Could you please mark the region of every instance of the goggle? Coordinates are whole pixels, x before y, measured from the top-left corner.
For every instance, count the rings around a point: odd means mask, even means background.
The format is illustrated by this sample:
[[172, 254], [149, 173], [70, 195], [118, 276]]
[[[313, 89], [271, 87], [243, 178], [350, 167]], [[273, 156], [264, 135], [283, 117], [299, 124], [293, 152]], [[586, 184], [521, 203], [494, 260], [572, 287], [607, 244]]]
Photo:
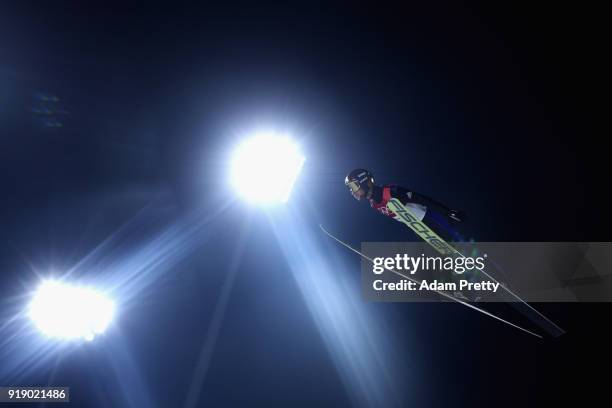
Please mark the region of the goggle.
[[358, 182], [354, 181], [351, 181], [346, 184], [350, 191], [354, 194], [360, 189], [360, 186]]

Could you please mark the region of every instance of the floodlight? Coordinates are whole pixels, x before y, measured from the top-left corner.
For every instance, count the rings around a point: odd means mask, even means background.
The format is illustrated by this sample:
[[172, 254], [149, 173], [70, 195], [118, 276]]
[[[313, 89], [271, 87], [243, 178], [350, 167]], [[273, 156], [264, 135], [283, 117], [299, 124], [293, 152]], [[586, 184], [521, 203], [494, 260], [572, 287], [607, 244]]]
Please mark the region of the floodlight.
[[233, 186], [239, 194], [249, 201], [261, 203], [282, 202], [287, 201], [305, 160], [297, 145], [286, 136], [273, 133], [259, 133], [244, 141], [237, 148], [232, 159], [231, 178]]
[[75, 339], [82, 338], [89, 341], [106, 329], [114, 314], [114, 303], [103, 294], [91, 288], [75, 286], [60, 282], [50, 280], [42, 282], [35, 293], [29, 306], [29, 316], [37, 328], [46, 336], [61, 339]]

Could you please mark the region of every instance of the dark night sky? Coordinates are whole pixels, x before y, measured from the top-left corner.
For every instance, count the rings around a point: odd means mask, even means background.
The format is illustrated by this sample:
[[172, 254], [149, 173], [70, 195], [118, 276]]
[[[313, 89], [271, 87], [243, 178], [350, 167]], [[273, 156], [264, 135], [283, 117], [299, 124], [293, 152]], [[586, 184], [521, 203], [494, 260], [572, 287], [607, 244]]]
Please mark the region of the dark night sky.
[[[246, 128], [271, 123], [298, 136], [308, 158], [296, 194], [313, 203], [313, 225], [321, 221], [352, 242], [407, 240], [408, 232], [352, 200], [342, 183], [345, 172], [354, 167], [371, 168], [378, 181], [400, 183], [468, 212], [468, 233], [482, 241], [607, 241], [609, 229], [608, 166], [599, 100], [603, 91], [604, 28], [601, 10], [574, 9], [554, 3], [539, 6], [417, 5], [292, 7], [260, 4], [193, 7], [52, 2], [4, 2], [0, 7], [0, 181], [2, 185], [0, 271], [3, 319], [12, 313], [15, 293], [34, 278], [31, 269], [69, 268], [123, 226], [135, 227], [120, 242], [125, 254], [173, 222], [212, 213], [229, 198], [225, 177], [227, 150]], [[201, 394], [201, 406], [343, 406], [352, 402], [322, 338], [285, 263], [268, 261], [281, 255], [264, 218], [240, 205], [229, 217], [216, 219], [194, 242], [200, 249], [187, 255], [133, 301], [117, 326], [157, 406], [182, 406], [199, 352], [214, 314], [215, 300], [222, 294], [227, 260], [232, 258], [244, 217], [255, 216]], [[610, 308], [607, 304], [541, 306], [569, 332], [562, 338], [536, 341], [453, 305], [410, 304], [368, 304], [365, 308], [390, 328], [386, 336], [400, 346], [396, 358], [404, 362], [399, 374], [398, 406], [528, 406], [562, 397], [601, 393], [590, 377], [609, 361], [609, 339], [603, 329]], [[55, 383], [69, 384], [80, 406], [102, 404], [113, 373], [102, 352], [89, 345], [64, 352], [54, 372]], [[63, 126], [51, 127], [33, 112], [42, 95], [56, 95], [61, 100], [41, 104], [65, 111], [51, 117]], [[337, 249], [350, 274], [357, 283], [359, 260]], [[38, 383], [49, 377], [48, 365], [19, 381]], [[3, 370], [1, 381], [11, 380]]]

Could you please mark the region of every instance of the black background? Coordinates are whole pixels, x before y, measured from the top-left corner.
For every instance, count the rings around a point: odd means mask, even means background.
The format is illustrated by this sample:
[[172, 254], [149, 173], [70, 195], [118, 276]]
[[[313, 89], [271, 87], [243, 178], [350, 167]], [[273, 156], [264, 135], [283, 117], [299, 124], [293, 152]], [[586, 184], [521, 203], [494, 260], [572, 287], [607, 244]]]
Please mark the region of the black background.
[[[0, 272], [6, 314], [10, 314], [12, 296], [31, 273], [24, 265], [69, 267], [161, 193], [175, 218], [198, 211], [211, 212], [227, 199], [224, 152], [243, 128], [270, 123], [294, 130], [307, 150], [308, 161], [297, 190], [312, 199], [323, 220], [351, 242], [405, 240], [408, 232], [352, 201], [341, 182], [345, 172], [354, 167], [371, 168], [377, 181], [399, 183], [467, 211], [470, 218], [466, 230], [480, 241], [607, 241], [609, 230], [609, 172], [604, 90], [605, 27], [602, 9], [547, 3], [515, 5], [433, 4], [305, 6], [272, 4], [208, 6], [45, 2], [4, 2], [0, 8], [0, 178], [2, 186]], [[539, 406], [569, 399], [604, 396], [597, 380], [609, 361], [608, 304], [541, 305], [568, 333], [561, 338], [536, 341], [453, 305], [370, 305], [385, 314], [394, 329], [387, 334], [406, 347], [399, 359], [418, 354], [418, 364], [409, 363], [399, 406]], [[288, 273], [259, 259], [270, 234], [263, 231], [261, 241], [246, 251], [238, 279], [200, 401], [212, 405], [346, 405], [350, 400]], [[158, 405], [173, 406], [187, 387], [211, 308], [220, 286], [196, 274], [165, 277], [144, 306], [120, 322]], [[110, 372], [99, 369], [98, 356], [83, 348], [71, 353], [57, 375], [75, 390], [79, 405], [99, 401], [86, 392]], [[37, 93], [57, 95], [68, 114], [58, 115], [62, 128], [45, 127], [31, 111]], [[201, 254], [187, 258], [181, 268], [192, 270], [231, 255], [232, 231], [240, 226], [235, 219], [220, 227], [213, 249], [220, 259], [212, 261]], [[252, 269], [269, 268], [269, 278], [287, 290], [257, 295]], [[342, 252], [358, 275], [358, 260]], [[48, 373], [44, 369], [27, 380], [34, 383]], [[146, 318], [158, 313], [156, 327]]]

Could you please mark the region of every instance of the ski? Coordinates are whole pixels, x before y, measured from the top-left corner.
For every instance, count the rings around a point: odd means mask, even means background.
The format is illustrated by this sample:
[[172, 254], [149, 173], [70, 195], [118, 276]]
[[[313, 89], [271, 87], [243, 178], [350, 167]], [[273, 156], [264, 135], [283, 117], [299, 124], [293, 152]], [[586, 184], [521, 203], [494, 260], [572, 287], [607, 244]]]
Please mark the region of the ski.
[[423, 222], [418, 220], [418, 218], [396, 198], [391, 198], [387, 204], [387, 208], [395, 215], [395, 219], [403, 223], [413, 230], [418, 236], [430, 245], [437, 251], [443, 255], [457, 255], [462, 256], [456, 249], [449, 244], [431, 229]]
[[[417, 218], [413, 213], [396, 198], [391, 198], [387, 204], [387, 208], [395, 215], [395, 219], [405, 224], [412, 230], [422, 239], [430, 245], [437, 251], [443, 255], [455, 256], [465, 258], [465, 256], [449, 244], [424, 223]], [[539, 316], [555, 329], [556, 336], [562, 335], [566, 332], [553, 322], [507, 287], [505, 285], [499, 284], [504, 290]], [[482, 268], [475, 268], [488, 278], [496, 283], [500, 283]]]
[[[493, 314], [485, 310], [459, 299], [443, 291], [435, 290], [435, 292], [446, 298], [470, 308], [499, 321], [504, 323], [521, 331], [541, 339], [543, 338], [542, 336], [529, 330], [515, 324]], [[320, 228], [326, 235], [353, 252], [372, 263], [374, 262], [373, 259], [367, 256], [341, 240], [329, 232], [321, 225], [319, 225]], [[386, 270], [418, 284], [422, 283], [418, 279], [414, 279], [412, 276], [404, 274], [391, 268], [382, 267]]]

